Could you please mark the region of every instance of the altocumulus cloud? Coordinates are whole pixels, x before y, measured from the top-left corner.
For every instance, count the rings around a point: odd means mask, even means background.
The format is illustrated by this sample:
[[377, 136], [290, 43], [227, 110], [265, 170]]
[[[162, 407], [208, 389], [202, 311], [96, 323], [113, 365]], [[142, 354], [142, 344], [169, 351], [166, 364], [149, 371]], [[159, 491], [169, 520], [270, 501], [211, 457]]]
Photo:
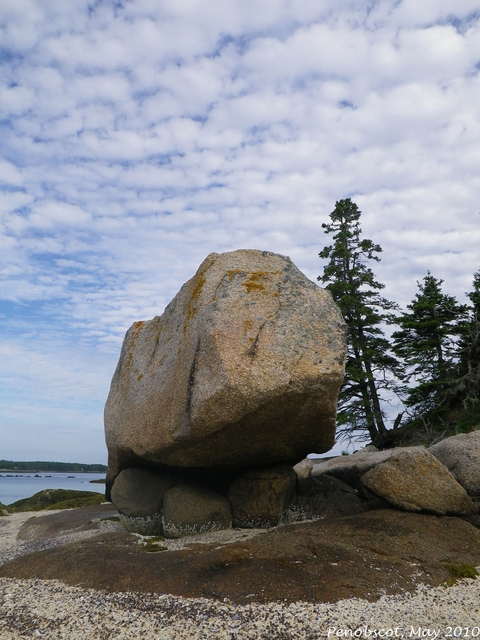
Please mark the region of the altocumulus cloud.
[[208, 252], [249, 247], [287, 253], [312, 280], [322, 270], [318, 255], [326, 240], [321, 228], [338, 198], [352, 197], [362, 209], [364, 233], [384, 247], [384, 257], [377, 270], [389, 297], [405, 305], [428, 269], [445, 280], [445, 290], [462, 298], [479, 266], [480, 106], [480, 15], [477, 2], [466, 0], [382, 0], [366, 2], [355, 0], [180, 0], [161, 1], [3, 0], [0, 7], [1, 118], [0, 198], [1, 457], [104, 461], [102, 409], [124, 332], [134, 320], [158, 315]]

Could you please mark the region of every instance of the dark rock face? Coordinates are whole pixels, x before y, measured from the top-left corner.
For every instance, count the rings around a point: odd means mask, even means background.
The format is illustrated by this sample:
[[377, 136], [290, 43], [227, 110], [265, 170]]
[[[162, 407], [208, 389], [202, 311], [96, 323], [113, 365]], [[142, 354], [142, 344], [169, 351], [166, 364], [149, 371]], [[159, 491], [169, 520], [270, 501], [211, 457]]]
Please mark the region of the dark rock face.
[[317, 477], [309, 477], [298, 481], [297, 499], [293, 509], [298, 515], [298, 519], [330, 518], [354, 515], [364, 512], [365, 509], [357, 491], [345, 483], [333, 477], [324, 475]]
[[334, 444], [337, 395], [343, 378], [346, 347], [346, 327], [340, 312], [329, 293], [306, 278], [288, 258], [268, 252], [241, 250], [208, 256], [192, 279], [185, 284], [161, 317], [145, 322], [137, 322], [127, 332], [105, 409], [105, 429], [109, 460], [107, 495], [115, 477], [125, 468], [139, 466], [175, 468], [225, 467], [241, 469], [289, 461], [294, 463], [312, 451], [328, 451]]
[[178, 538], [188, 535], [210, 531], [216, 531], [231, 528], [232, 520], [230, 505], [226, 498], [214, 492], [195, 486], [183, 484], [172, 488], [165, 493], [163, 509], [163, 530], [166, 538]]
[[266, 528], [278, 525], [295, 496], [296, 475], [292, 468], [286, 465], [280, 466], [247, 472], [236, 479], [230, 486], [228, 493], [228, 498], [232, 507], [233, 523], [235, 527], [254, 528]]

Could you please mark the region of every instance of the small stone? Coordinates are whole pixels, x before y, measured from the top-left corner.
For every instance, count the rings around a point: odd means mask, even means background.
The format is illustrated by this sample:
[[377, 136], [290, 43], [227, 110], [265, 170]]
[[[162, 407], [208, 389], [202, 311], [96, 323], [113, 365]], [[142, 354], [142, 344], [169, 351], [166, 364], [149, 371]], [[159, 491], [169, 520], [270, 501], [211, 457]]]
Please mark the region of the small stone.
[[313, 463], [308, 457], [296, 464], [293, 468], [298, 478], [301, 479], [308, 478], [310, 475], [313, 467]]
[[354, 515], [364, 511], [361, 501], [356, 490], [340, 480], [326, 475], [299, 479], [297, 500], [295, 506], [291, 508], [297, 515], [297, 519], [308, 519], [322, 517], [340, 517]]

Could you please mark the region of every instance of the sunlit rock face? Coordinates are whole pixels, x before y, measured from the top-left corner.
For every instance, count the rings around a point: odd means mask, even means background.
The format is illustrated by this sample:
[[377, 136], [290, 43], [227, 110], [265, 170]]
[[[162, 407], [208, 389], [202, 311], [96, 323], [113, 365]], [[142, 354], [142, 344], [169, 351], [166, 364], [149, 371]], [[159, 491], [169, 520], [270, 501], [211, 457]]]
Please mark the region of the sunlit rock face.
[[110, 485], [121, 470], [133, 466], [189, 468], [242, 468], [286, 461], [295, 463], [309, 453], [329, 451], [334, 442], [337, 395], [343, 378], [346, 349], [346, 328], [339, 310], [328, 291], [323, 290], [301, 273], [288, 257], [255, 250], [239, 250], [221, 254], [212, 253], [202, 263], [194, 277], [183, 286], [161, 316], [145, 322], [135, 322], [126, 335], [105, 408], [105, 428], [109, 459], [108, 481]]

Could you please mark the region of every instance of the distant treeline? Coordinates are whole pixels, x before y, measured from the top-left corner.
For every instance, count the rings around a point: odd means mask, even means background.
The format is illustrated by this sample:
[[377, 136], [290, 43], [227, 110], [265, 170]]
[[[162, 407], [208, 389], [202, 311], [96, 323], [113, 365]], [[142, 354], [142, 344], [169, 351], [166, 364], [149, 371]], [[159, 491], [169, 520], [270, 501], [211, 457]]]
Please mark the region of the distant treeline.
[[96, 473], [106, 473], [107, 469], [107, 465], [97, 464], [70, 463], [41, 461], [25, 462], [0, 460], [0, 470], [10, 471], [27, 471], [31, 472], [35, 471], [70, 472], [85, 473], [89, 472]]

